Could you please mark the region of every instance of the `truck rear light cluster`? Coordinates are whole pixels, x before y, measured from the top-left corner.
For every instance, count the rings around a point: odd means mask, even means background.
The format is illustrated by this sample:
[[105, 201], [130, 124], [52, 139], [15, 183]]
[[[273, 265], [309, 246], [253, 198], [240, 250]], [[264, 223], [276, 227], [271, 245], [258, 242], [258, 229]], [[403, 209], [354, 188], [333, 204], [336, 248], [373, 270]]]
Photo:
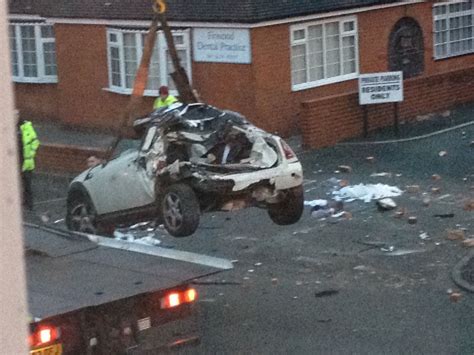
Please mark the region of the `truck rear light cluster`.
[[59, 339], [60, 335], [60, 329], [55, 327], [49, 326], [44, 326], [40, 325], [42, 326], [37, 327], [35, 331], [29, 336], [29, 343], [31, 347], [36, 347], [46, 345], [54, 342]]
[[294, 152], [290, 146], [282, 139], [281, 138], [281, 143], [283, 151], [284, 151], [285, 157], [287, 159], [291, 159], [296, 157], [295, 153]]
[[176, 307], [186, 303], [191, 303], [197, 300], [197, 292], [194, 288], [190, 288], [184, 291], [175, 291], [167, 294], [165, 297], [161, 298], [160, 303], [161, 309], [167, 309]]

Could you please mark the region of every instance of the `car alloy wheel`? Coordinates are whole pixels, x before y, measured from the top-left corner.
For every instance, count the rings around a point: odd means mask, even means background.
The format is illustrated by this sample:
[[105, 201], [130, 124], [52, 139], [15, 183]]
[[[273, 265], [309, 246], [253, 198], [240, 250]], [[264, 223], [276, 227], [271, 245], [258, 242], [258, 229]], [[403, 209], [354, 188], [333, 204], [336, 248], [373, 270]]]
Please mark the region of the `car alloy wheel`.
[[86, 233], [93, 234], [97, 234], [97, 230], [95, 222], [95, 213], [92, 208], [88, 203], [84, 202], [79, 202], [72, 207], [70, 214], [70, 229], [81, 232]]

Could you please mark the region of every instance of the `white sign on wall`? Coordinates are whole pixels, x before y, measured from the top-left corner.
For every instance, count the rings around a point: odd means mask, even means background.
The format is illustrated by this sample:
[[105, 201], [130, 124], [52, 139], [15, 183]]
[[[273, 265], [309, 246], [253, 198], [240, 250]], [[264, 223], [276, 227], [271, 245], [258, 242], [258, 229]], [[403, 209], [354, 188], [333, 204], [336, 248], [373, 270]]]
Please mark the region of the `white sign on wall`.
[[248, 29], [211, 28], [197, 28], [193, 30], [193, 49], [194, 61], [199, 62], [211, 62], [234, 63], [247, 64], [251, 63], [250, 33]]
[[403, 101], [403, 72], [398, 71], [396, 72], [370, 73], [371, 74], [360, 74], [359, 79], [359, 104], [362, 105], [395, 102], [399, 102]]

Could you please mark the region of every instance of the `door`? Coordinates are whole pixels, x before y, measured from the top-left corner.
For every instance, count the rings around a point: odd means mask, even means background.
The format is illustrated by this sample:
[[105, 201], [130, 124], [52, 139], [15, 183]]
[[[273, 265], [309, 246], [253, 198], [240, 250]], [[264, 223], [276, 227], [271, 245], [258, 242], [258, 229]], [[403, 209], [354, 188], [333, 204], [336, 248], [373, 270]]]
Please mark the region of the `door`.
[[145, 136], [140, 149], [126, 152], [102, 166], [96, 168], [91, 171], [92, 176], [90, 180], [86, 183], [91, 194], [98, 214], [104, 214], [122, 211], [151, 205], [155, 201], [154, 190], [155, 181], [154, 176], [150, 176], [146, 171], [147, 163], [147, 159], [146, 155], [152, 144], [156, 133], [156, 127], [150, 128]]

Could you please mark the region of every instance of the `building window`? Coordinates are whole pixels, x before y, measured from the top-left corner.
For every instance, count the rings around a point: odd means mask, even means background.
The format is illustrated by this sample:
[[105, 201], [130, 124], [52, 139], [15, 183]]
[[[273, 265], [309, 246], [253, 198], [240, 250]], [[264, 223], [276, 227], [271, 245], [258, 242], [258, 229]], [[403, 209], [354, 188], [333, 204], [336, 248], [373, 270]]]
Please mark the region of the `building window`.
[[445, 58], [474, 52], [474, 0], [468, 1], [454, 1], [439, 3], [433, 6], [434, 36], [434, 55], [435, 59]]
[[[107, 33], [108, 47], [109, 75], [109, 87], [111, 91], [127, 94], [132, 92], [136, 72], [141, 60], [146, 35], [146, 31], [108, 29]], [[149, 75], [145, 95], [152, 96], [157, 96], [159, 87], [164, 84], [169, 87], [172, 94], [177, 94], [176, 88], [170, 74], [174, 71], [163, 32], [158, 32], [157, 40], [154, 47], [149, 69]], [[189, 31], [173, 31], [174, 42], [180, 59], [181, 65], [185, 70], [191, 81], [191, 63], [190, 56], [189, 35]]]
[[331, 19], [326, 21], [309, 23], [309, 24], [291, 26], [291, 66], [292, 90], [298, 90], [317, 86], [356, 78], [358, 74], [357, 43], [357, 23], [355, 18], [352, 17], [335, 20]]
[[38, 83], [53, 83], [57, 82], [57, 70], [55, 48], [54, 26], [45, 24], [9, 24], [9, 34], [11, 54], [13, 78], [15, 82]]

